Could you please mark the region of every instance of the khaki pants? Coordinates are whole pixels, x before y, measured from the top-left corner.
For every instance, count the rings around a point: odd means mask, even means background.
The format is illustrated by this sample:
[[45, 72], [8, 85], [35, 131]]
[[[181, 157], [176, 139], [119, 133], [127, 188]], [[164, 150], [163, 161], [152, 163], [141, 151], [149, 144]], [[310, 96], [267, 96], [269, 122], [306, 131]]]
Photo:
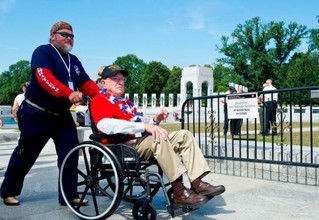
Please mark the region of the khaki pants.
[[192, 133], [187, 130], [181, 130], [179, 131], [171, 132], [167, 141], [161, 139], [160, 143], [154, 143], [151, 135], [148, 136], [141, 141], [137, 143], [136, 148], [139, 155], [142, 159], [149, 159], [153, 157], [156, 159], [159, 165], [170, 182], [172, 182], [185, 173], [187, 174], [190, 181], [191, 182], [199, 177], [201, 178], [210, 172], [208, 165], [201, 151], [197, 142], [193, 136]]

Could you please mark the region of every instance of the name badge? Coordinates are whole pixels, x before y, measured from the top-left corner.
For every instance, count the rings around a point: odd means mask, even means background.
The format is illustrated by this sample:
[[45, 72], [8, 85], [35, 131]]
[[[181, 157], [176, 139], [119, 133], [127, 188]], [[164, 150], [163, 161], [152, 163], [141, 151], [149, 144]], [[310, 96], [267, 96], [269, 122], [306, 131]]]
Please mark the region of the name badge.
[[68, 84], [69, 88], [73, 90], [74, 92], [74, 88], [73, 81], [72, 80], [68, 80]]

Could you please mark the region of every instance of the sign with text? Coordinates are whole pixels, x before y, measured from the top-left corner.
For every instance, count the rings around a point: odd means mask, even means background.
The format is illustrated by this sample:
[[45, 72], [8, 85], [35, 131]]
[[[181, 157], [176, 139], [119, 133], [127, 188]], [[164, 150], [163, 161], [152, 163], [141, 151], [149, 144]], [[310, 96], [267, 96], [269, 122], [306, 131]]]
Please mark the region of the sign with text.
[[311, 98], [319, 98], [319, 90], [312, 90], [311, 93]]
[[257, 118], [258, 116], [258, 102], [257, 97], [258, 99], [258, 94], [256, 93], [239, 93], [241, 94], [236, 94], [228, 95], [226, 98], [228, 114], [228, 118], [231, 119], [236, 119], [253, 118]]

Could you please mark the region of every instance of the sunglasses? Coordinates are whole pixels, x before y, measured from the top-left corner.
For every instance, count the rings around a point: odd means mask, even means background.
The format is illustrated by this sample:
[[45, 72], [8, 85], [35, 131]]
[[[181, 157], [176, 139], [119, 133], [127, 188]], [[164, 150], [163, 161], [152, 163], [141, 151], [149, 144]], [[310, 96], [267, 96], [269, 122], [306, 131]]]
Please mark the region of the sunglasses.
[[72, 34], [70, 34], [66, 32], [55, 32], [55, 34], [59, 34], [63, 37], [66, 38], [70, 37], [72, 40], [74, 37], [74, 35]]

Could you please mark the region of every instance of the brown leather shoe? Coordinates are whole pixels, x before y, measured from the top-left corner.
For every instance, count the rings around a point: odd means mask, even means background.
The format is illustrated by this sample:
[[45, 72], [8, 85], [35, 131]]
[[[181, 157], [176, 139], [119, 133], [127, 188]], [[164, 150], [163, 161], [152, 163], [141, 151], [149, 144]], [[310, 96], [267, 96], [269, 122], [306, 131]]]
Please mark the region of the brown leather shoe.
[[9, 206], [15, 206], [20, 204], [19, 200], [18, 200], [14, 197], [5, 197], [7, 198], [3, 199], [4, 203], [5, 204]]
[[201, 195], [208, 196], [206, 197], [211, 197], [219, 195], [225, 192], [225, 187], [222, 185], [214, 186], [208, 183], [201, 181], [201, 182], [197, 188], [192, 188], [195, 192]]
[[72, 204], [75, 206], [86, 206], [88, 202], [88, 200], [84, 199], [83, 199], [82, 203], [80, 199], [81, 198], [77, 198], [72, 200]]
[[174, 194], [174, 200], [175, 204], [179, 205], [192, 207], [196, 207], [207, 202], [208, 200], [206, 196], [196, 194], [194, 191], [185, 188], [182, 195], [178, 197]]

